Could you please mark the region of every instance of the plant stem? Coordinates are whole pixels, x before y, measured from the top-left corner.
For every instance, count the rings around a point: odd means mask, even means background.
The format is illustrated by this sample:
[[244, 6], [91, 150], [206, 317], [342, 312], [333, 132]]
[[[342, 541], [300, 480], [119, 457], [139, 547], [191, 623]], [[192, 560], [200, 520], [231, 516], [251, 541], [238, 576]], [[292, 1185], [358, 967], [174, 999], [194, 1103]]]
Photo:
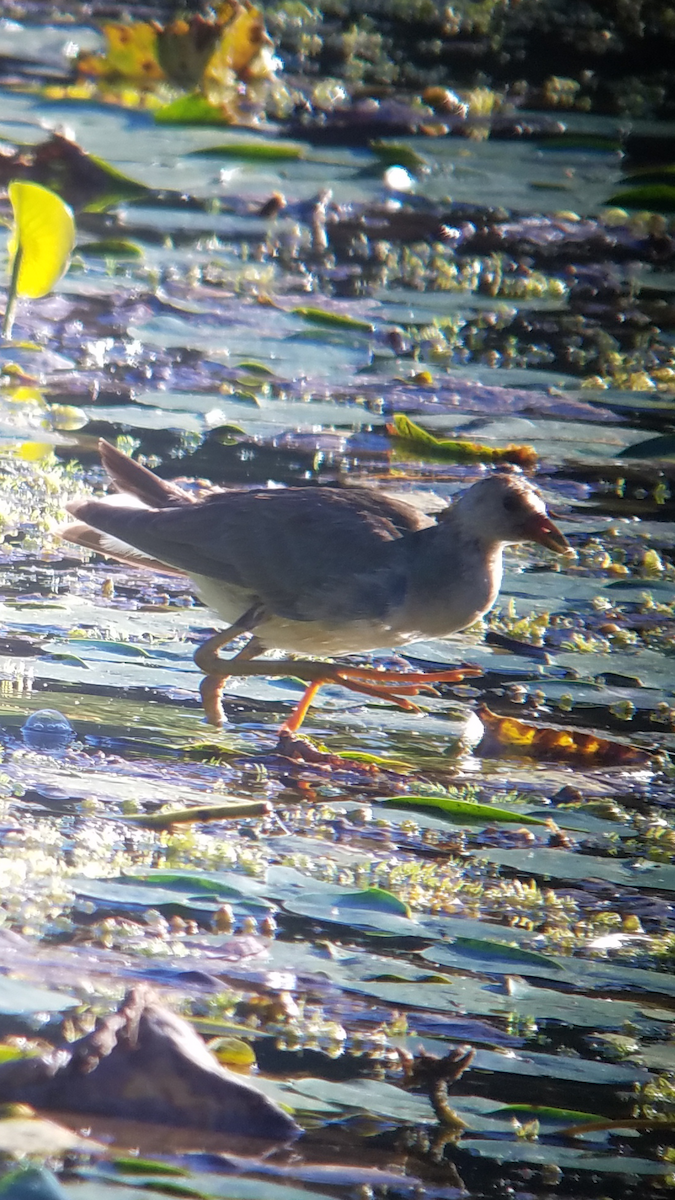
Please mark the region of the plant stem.
[[21, 265], [23, 251], [21, 244], [17, 248], [13, 263], [11, 279], [7, 295], [6, 309], [2, 327], [2, 338], [7, 341], [11, 339], [12, 330], [15, 316], [17, 297], [18, 278]]

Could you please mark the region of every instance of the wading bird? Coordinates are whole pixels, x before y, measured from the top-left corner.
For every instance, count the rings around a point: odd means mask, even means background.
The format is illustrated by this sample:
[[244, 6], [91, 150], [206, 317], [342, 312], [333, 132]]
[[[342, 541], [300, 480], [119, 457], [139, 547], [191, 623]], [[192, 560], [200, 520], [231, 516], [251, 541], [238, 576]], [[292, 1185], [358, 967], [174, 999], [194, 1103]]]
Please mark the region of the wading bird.
[[[399, 499], [363, 487], [302, 487], [213, 490], [200, 499], [176, 483], [166, 482], [107, 443], [100, 442], [101, 459], [118, 492], [102, 499], [80, 500], [67, 506], [78, 521], [61, 532], [66, 539], [127, 563], [189, 576], [200, 598], [229, 624], [227, 628], [209, 639], [195, 652], [195, 663], [205, 676], [200, 688], [208, 721], [223, 723], [221, 696], [227, 676], [295, 676], [309, 685], [281, 731], [291, 735], [298, 730], [320, 685], [330, 682], [416, 710], [409, 697], [443, 682], [456, 682], [479, 671], [472, 667], [430, 672], [408, 672], [293, 658], [253, 661], [269, 649], [326, 657], [400, 646], [421, 638], [441, 637], [467, 628], [493, 606], [501, 584], [503, 547], [531, 540], [561, 554], [569, 550], [568, 542], [549, 517], [538, 491], [516, 470], [491, 474], [469, 488], [449, 507], [432, 519]], [[233, 657], [222, 659], [217, 652], [241, 634], [251, 638]]]

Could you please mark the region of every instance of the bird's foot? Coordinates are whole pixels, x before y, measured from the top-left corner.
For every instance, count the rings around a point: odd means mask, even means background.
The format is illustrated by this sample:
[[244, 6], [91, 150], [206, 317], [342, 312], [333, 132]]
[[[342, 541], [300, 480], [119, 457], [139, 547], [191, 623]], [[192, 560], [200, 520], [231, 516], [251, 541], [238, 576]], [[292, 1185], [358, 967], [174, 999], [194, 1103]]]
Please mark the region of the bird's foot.
[[351, 690], [390, 701], [406, 711], [415, 712], [420, 710], [406, 697], [424, 694], [438, 696], [435, 685], [442, 683], [458, 683], [469, 677], [479, 676], [483, 673], [480, 668], [468, 665], [460, 668], [429, 672], [395, 671], [370, 667], [354, 667], [335, 665], [325, 682], [339, 683]]
[[308, 738], [298, 736], [284, 724], [280, 728], [275, 752], [279, 755], [297, 762], [304, 762], [325, 769], [331, 768], [338, 764], [342, 765], [342, 761], [336, 756], [315, 746]]

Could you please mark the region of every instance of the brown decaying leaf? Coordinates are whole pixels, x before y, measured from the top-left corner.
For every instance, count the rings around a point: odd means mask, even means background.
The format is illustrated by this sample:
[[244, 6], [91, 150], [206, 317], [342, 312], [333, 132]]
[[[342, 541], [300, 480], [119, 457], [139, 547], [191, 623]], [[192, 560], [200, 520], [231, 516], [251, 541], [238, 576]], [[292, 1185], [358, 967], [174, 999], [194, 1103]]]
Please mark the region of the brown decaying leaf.
[[486, 729], [476, 752], [483, 757], [514, 756], [525, 756], [540, 760], [571, 762], [581, 766], [630, 766], [647, 765], [650, 761], [650, 753], [624, 743], [604, 738], [597, 734], [584, 732], [573, 728], [533, 725], [511, 717], [502, 717], [494, 713], [484, 704], [475, 711]]

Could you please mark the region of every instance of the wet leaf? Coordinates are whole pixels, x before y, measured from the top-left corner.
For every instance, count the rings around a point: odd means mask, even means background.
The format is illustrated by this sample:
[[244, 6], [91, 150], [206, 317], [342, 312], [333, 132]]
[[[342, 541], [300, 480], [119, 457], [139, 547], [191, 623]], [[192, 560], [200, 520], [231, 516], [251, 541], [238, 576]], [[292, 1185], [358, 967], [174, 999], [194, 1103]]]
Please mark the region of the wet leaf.
[[233, 801], [211, 805], [195, 806], [191, 808], [171, 809], [141, 816], [129, 815], [122, 818], [125, 822], [134, 824], [150, 829], [169, 829], [176, 824], [192, 824], [211, 821], [237, 820], [270, 814], [272, 807], [267, 801]]
[[191, 93], [154, 110], [154, 120], [161, 124], [194, 125], [228, 125], [234, 123], [234, 112], [227, 109], [225, 105], [213, 103], [200, 93]]
[[618, 458], [675, 458], [675, 434], [666, 434], [635, 443], [622, 450], [619, 454]]
[[109, 238], [98, 241], [87, 242], [79, 247], [80, 253], [94, 256], [118, 258], [139, 259], [144, 257], [144, 250], [136, 243], [126, 239]]
[[411, 914], [407, 905], [390, 892], [384, 889], [376, 887], [371, 887], [363, 891], [340, 897], [340, 908], [344, 909], [355, 908], [361, 910], [372, 910], [373, 912], [394, 913], [410, 919]]
[[470, 441], [437, 438], [402, 413], [394, 413], [393, 418], [393, 425], [387, 425], [387, 432], [394, 441], [394, 450], [408, 458], [412, 453], [423, 458], [431, 458], [438, 461], [451, 461], [461, 463], [484, 462], [509, 462], [525, 467], [531, 467], [537, 460], [537, 454], [533, 447], [525, 445], [510, 445], [502, 448], [491, 447]]
[[374, 333], [374, 326], [369, 322], [361, 320], [344, 313], [339, 313], [312, 307], [301, 307], [292, 308], [292, 313], [301, 317], [311, 324], [366, 333]]
[[[300, 145], [296, 145], [273, 142], [253, 141], [247, 142], [233, 141], [193, 151], [192, 154], [202, 157], [233, 158], [254, 162], [276, 162], [295, 161], [306, 157], [306, 148]], [[248, 364], [240, 364], [241, 368]], [[266, 371], [269, 375], [274, 372]]]
[[[0, 1195], [5, 1200], [67, 1200], [67, 1195], [54, 1174], [46, 1168], [30, 1166], [11, 1172], [0, 1179]], [[16, 1150], [17, 1154], [29, 1154], [36, 1151], [34, 1146], [32, 1150], [18, 1146]], [[51, 1153], [58, 1154], [64, 1147], [52, 1147]], [[11, 1146], [7, 1152], [13, 1153]]]
[[522, 825], [546, 825], [546, 820], [539, 817], [528, 815], [527, 811], [522, 811], [457, 799], [449, 795], [407, 795], [381, 798], [381, 802], [397, 807], [413, 807], [438, 809], [452, 817], [460, 818], [468, 823], [481, 822], [497, 822]]
[[233, 1037], [219, 1037], [209, 1043], [209, 1048], [219, 1062], [223, 1065], [237, 1069], [248, 1069], [256, 1065], [256, 1055], [249, 1044], [241, 1039]]
[[393, 142], [386, 140], [372, 140], [369, 147], [382, 164], [402, 166], [413, 175], [419, 175], [428, 172], [429, 168], [428, 160], [407, 144]]
[[610, 740], [598, 735], [571, 728], [557, 728], [534, 725], [509, 717], [501, 717], [489, 710], [484, 704], [477, 709], [477, 713], [485, 728], [484, 736], [478, 748], [478, 753], [485, 757], [494, 757], [505, 753], [511, 755], [524, 755], [541, 760], [572, 762], [579, 765], [598, 766], [615, 766], [621, 765], [644, 766], [650, 762], [650, 756], [647, 752], [626, 743]]
[[0, 1013], [12, 1015], [23, 1014], [62, 1012], [77, 1006], [79, 1001], [73, 997], [53, 991], [49, 991], [36, 987], [23, 981], [2, 977], [0, 981]]
[[111, 1167], [125, 1174], [134, 1174], [143, 1175], [150, 1174], [160, 1176], [164, 1175], [171, 1176], [186, 1176], [190, 1173], [183, 1168], [165, 1162], [133, 1157], [114, 1157], [110, 1163]]
[[626, 208], [634, 208], [661, 213], [668, 213], [675, 212], [675, 185], [664, 183], [652, 183], [629, 187], [617, 192], [609, 198], [608, 203]]

